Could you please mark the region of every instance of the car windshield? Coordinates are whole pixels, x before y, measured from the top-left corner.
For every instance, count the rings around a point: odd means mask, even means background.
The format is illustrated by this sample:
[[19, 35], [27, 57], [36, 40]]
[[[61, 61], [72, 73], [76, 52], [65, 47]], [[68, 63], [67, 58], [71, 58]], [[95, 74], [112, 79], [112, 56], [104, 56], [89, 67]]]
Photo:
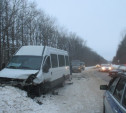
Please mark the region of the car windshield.
[[104, 64], [100, 66], [104, 67], [110, 67], [112, 65], [108, 64]]
[[78, 62], [72, 62], [72, 66], [80, 66], [80, 63]]
[[10, 62], [9, 62], [6, 68], [19, 69], [26, 69], [35, 70], [39, 70], [40, 69], [42, 57], [40, 56], [16, 56], [12, 57], [12, 58]]

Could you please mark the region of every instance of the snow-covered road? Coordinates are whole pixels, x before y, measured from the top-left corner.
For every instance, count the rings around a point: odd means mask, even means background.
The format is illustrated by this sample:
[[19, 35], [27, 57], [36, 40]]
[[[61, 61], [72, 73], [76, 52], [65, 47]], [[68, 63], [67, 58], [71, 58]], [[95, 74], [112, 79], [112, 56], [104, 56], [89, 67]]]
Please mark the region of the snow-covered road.
[[[73, 74], [73, 78], [72, 80], [73, 84], [69, 84], [69, 82], [66, 82], [65, 87], [57, 89], [58, 95], [52, 95], [52, 93], [51, 92], [45, 95], [43, 95], [34, 99], [27, 97], [27, 93], [17, 88], [6, 86], [8, 87], [0, 87], [0, 113], [102, 113], [102, 112], [103, 92], [105, 91], [99, 91], [99, 86], [102, 84], [107, 84], [108, 82], [110, 79], [107, 75], [107, 73], [102, 73], [95, 70], [97, 69], [87, 68], [85, 71], [80, 74], [79, 73], [75, 73]], [[109, 80], [107, 81], [106, 81], [100, 77], [103, 76]], [[37, 103], [38, 101], [43, 104], [40, 105]]]

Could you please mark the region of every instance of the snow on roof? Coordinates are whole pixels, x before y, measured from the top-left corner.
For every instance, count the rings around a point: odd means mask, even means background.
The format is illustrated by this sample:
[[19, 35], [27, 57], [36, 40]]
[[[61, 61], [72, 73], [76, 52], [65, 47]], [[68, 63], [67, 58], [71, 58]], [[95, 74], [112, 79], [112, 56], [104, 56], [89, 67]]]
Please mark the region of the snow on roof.
[[[43, 51], [44, 46], [22, 46], [19, 50], [15, 55], [28, 55], [37, 56], [41, 56]], [[62, 50], [55, 48], [46, 46], [45, 51], [51, 53], [59, 54], [63, 54], [64, 56], [64, 54], [67, 55], [68, 54], [67, 51]]]
[[37, 56], [41, 56], [42, 54], [43, 46], [22, 46], [16, 54], [17, 55], [32, 55], [33, 57], [33, 55]]

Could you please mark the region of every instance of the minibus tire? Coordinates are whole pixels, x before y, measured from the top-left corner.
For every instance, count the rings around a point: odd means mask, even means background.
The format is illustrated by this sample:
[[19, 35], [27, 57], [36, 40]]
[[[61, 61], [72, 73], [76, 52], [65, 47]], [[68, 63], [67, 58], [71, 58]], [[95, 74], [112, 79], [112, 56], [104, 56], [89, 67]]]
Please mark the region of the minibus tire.
[[63, 87], [65, 86], [65, 77], [63, 75], [63, 80], [60, 86]]
[[65, 86], [65, 82], [64, 80], [61, 84], [61, 87], [64, 87]]
[[39, 86], [38, 89], [38, 96], [40, 97], [42, 95], [41, 86]]
[[35, 94], [38, 98], [39, 97], [42, 95], [42, 86], [41, 85], [37, 85], [36, 87]]

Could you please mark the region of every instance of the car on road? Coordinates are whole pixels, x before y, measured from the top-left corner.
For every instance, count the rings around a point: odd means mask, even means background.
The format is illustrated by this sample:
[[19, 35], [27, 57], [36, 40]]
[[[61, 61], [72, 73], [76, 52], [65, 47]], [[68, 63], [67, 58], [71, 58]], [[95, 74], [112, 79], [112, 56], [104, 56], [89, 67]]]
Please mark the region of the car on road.
[[101, 68], [100, 66], [99, 71], [104, 72], [108, 72], [112, 70], [112, 65], [110, 64], [101, 64]]
[[121, 74], [118, 75], [110, 80], [109, 84], [107, 85], [101, 85], [100, 88], [102, 90], [106, 90], [105, 94], [104, 92], [103, 101], [103, 113], [126, 113], [126, 75], [124, 74], [119, 75]]
[[72, 71], [73, 73], [80, 72], [81, 74], [82, 68], [82, 67], [80, 63], [80, 62], [75, 61], [74, 63], [74, 61], [70, 64], [72, 64]]
[[119, 73], [121, 73], [126, 72], [126, 63], [125, 65], [121, 65], [116, 69], [109, 71], [109, 76], [114, 77]]

